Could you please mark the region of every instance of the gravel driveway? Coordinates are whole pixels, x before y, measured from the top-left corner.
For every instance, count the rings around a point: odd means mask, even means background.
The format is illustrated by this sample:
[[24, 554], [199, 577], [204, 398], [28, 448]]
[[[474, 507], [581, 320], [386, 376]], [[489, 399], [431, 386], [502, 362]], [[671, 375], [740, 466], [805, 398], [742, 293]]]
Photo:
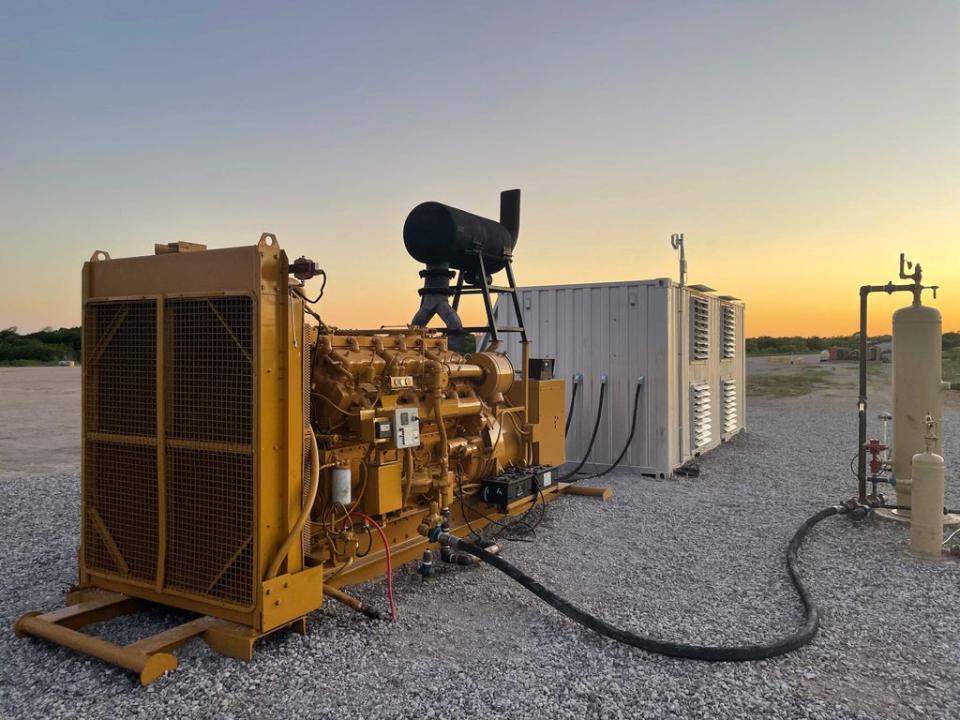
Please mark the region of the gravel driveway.
[[[960, 562], [925, 563], [907, 556], [907, 530], [879, 520], [827, 519], [812, 532], [801, 553], [800, 568], [823, 612], [823, 629], [812, 645], [788, 657], [746, 664], [705, 664], [655, 656], [602, 639], [567, 620], [492, 568], [440, 568], [437, 577], [424, 583], [410, 566], [397, 570], [398, 624], [372, 623], [336, 604], [312, 615], [308, 636], [282, 632], [262, 642], [252, 663], [222, 658], [197, 641], [177, 651], [180, 669], [142, 690], [132, 675], [36, 640], [16, 640], [9, 626], [23, 610], [59, 607], [64, 587], [75, 577], [79, 475], [71, 473], [0, 482], [0, 578], [0, 717], [169, 718], [452, 718], [469, 716], [523, 718], [957, 718], [960, 714]], [[751, 407], [748, 432], [703, 459], [702, 477], [658, 482], [617, 473], [606, 477], [616, 494], [608, 503], [572, 496], [552, 503], [533, 543], [507, 543], [505, 557], [586, 608], [624, 626], [661, 637], [704, 643], [758, 641], [796, 628], [801, 610], [783, 570], [783, 548], [796, 526], [815, 511], [853, 493], [855, 482], [847, 466], [856, 441], [855, 413], [843, 408]], [[94, 629], [125, 643], [185, 617], [159, 612]], [[384, 582], [372, 582], [355, 590], [383, 606]], [[960, 505], [957, 471], [948, 471], [948, 505]], [[948, 432], [946, 457], [960, 458], [957, 434]], [[960, 414], [950, 413], [948, 427], [959, 427]]]

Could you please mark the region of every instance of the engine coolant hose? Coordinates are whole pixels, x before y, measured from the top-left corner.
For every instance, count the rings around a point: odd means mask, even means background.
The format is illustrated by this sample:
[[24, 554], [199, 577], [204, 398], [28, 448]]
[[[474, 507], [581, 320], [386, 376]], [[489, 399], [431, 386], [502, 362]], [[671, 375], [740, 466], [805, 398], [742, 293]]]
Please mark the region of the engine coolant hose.
[[597, 413], [590, 440], [582, 459], [572, 471], [561, 477], [557, 478], [558, 482], [568, 480], [576, 475], [587, 462], [591, 453], [598, 433], [603, 411], [606, 386], [607, 385], [605, 375], [600, 388]]
[[266, 581], [276, 577], [283, 561], [302, 532], [318, 494], [320, 473], [324, 470], [334, 466], [334, 463], [320, 465], [318, 444], [313, 429], [309, 428], [311, 460], [310, 465], [311, 475], [310, 484], [307, 495], [302, 504], [300, 513], [284, 542], [274, 556], [265, 576]]
[[819, 611], [802, 581], [796, 567], [799, 548], [811, 529], [825, 518], [850, 512], [852, 505], [843, 504], [825, 508], [812, 516], [801, 525], [789, 542], [786, 553], [787, 572], [804, 608], [804, 623], [797, 631], [779, 639], [757, 644], [730, 646], [708, 646], [673, 642], [650, 637], [617, 627], [581, 609], [544, 586], [498, 555], [491, 554], [472, 542], [452, 535], [438, 532], [431, 539], [472, 555], [501, 571], [560, 612], [583, 626], [618, 642], [656, 654], [685, 659], [718, 662], [738, 662], [759, 660], [789, 653], [809, 643], [815, 636], [819, 628]]

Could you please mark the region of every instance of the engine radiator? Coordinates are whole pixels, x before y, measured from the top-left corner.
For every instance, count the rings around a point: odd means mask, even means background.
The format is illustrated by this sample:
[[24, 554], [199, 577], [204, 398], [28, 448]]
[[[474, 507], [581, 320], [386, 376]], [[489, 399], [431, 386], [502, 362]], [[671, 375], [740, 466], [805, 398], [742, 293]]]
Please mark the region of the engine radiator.
[[[96, 257], [84, 268], [82, 528], [80, 563], [80, 582], [233, 620], [263, 632], [305, 613], [302, 597], [270, 599], [264, 572], [300, 511], [304, 465], [303, 309], [287, 292], [287, 260], [275, 243], [265, 239], [256, 247], [172, 253], [118, 260]], [[295, 542], [285, 564], [287, 574], [303, 571], [303, 548]], [[314, 608], [322, 602], [320, 573], [310, 574]]]

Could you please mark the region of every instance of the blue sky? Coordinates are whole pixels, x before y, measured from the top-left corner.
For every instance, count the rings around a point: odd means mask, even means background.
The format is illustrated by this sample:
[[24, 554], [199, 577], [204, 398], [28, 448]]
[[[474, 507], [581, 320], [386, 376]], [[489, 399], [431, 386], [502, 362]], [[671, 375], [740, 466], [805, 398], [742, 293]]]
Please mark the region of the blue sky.
[[674, 275], [669, 233], [681, 231], [688, 237], [691, 278], [748, 300], [749, 334], [845, 331], [855, 323], [857, 285], [888, 280], [901, 249], [917, 257], [942, 286], [947, 326], [960, 324], [960, 262], [956, 257], [960, 107], [960, 3], [215, 3], [4, 3], [0, 9], [0, 211], [8, 236], [0, 281], [0, 326], [75, 325], [79, 320], [80, 265], [97, 248], [119, 256], [151, 253], [153, 243], [187, 240], [219, 247], [254, 242], [263, 230], [275, 231], [291, 256], [311, 255], [330, 272], [325, 319], [339, 325], [406, 322], [417, 306], [418, 268], [404, 251], [399, 233], [408, 210], [425, 199], [440, 200], [482, 214], [495, 215], [499, 190], [519, 186], [525, 191], [516, 269], [520, 283], [581, 282]]

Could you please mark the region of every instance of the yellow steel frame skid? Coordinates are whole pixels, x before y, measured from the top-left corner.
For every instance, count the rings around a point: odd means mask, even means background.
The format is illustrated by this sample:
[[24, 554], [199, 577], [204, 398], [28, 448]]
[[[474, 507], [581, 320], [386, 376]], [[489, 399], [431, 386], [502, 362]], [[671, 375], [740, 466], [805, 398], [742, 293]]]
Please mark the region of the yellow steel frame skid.
[[[84, 626], [136, 612], [149, 605], [144, 600], [94, 588], [71, 593], [66, 607], [46, 613], [31, 612], [20, 617], [14, 625], [14, 631], [19, 637], [30, 635], [50, 641], [125, 669], [137, 674], [142, 685], [146, 686], [165, 673], [177, 668], [177, 658], [169, 652], [197, 637], [204, 639], [210, 647], [225, 656], [248, 660], [252, 658], [254, 642], [262, 635], [245, 626], [211, 616], [203, 616], [127, 645], [121, 646], [79, 631]], [[300, 618], [291, 625], [301, 635], [306, 629], [305, 618]]]

